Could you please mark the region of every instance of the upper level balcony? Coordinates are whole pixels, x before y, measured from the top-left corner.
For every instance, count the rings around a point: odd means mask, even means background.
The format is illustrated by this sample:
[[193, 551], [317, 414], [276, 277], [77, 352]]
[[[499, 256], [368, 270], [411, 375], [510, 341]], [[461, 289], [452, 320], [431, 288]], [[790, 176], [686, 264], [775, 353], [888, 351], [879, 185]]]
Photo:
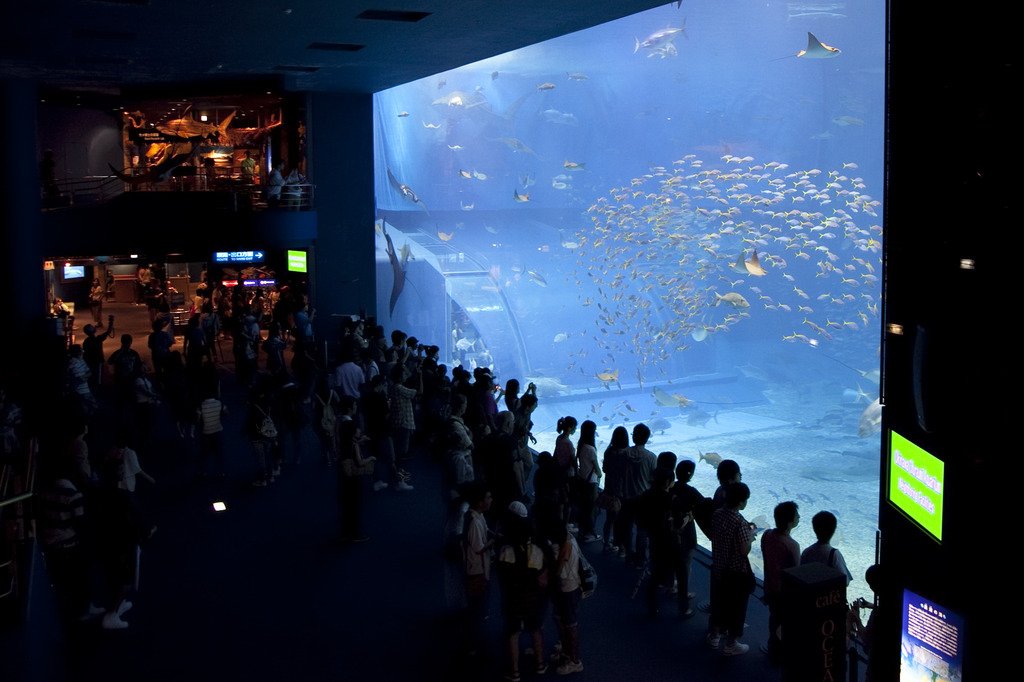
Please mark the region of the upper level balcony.
[[42, 193], [44, 243], [47, 253], [179, 252], [222, 248], [233, 249], [252, 244], [268, 247], [292, 247], [312, 243], [317, 233], [317, 220], [314, 205], [315, 186], [309, 183], [287, 185], [282, 188], [280, 199], [267, 201], [262, 186], [229, 174], [177, 173], [162, 182], [153, 182], [141, 174], [125, 179], [114, 175], [62, 181]]

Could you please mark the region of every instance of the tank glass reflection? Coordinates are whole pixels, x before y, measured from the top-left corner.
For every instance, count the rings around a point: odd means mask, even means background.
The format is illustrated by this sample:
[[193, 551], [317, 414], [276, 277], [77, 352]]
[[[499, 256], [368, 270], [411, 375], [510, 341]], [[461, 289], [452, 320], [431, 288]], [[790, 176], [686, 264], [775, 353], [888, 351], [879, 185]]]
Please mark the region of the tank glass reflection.
[[541, 399], [535, 418], [539, 449], [552, 449], [559, 415], [596, 421], [601, 452], [614, 426], [647, 422], [655, 433], [648, 448], [699, 461], [693, 484], [707, 496], [718, 486], [708, 453], [738, 461], [753, 495], [744, 515], [762, 527], [773, 527], [772, 510], [779, 501], [796, 500], [804, 521], [793, 534], [803, 548], [814, 542], [810, 518], [823, 508], [837, 514], [840, 529], [834, 539], [856, 576], [852, 594], [868, 593], [861, 576], [873, 559], [877, 512], [884, 87], [884, 2], [793, 2], [738, 8], [709, 1], [669, 5], [404, 85], [375, 95], [375, 131], [379, 318], [387, 329], [400, 328], [442, 348], [446, 364], [491, 365], [502, 385], [509, 377], [537, 383]]

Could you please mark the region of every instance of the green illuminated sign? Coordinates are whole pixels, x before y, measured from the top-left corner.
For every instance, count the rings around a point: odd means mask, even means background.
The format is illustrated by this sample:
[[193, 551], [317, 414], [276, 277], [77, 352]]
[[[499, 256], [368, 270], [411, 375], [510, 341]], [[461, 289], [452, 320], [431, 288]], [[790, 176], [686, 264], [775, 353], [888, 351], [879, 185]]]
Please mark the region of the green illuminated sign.
[[302, 250], [287, 250], [287, 267], [288, 271], [306, 273], [307, 271], [307, 253]]
[[942, 511], [944, 480], [944, 462], [935, 457], [894, 431], [890, 431], [889, 488], [889, 501], [915, 521], [938, 540], [942, 540]]

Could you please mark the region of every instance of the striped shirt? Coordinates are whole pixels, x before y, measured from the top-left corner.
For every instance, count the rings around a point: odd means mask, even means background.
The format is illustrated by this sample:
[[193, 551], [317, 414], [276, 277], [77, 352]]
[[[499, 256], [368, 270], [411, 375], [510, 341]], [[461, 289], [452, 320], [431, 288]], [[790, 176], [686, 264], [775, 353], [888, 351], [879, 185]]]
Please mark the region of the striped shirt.
[[225, 410], [221, 402], [214, 398], [208, 398], [202, 402], [197, 411], [197, 415], [199, 419], [203, 434], [211, 434], [223, 431], [223, 427], [221, 418]]

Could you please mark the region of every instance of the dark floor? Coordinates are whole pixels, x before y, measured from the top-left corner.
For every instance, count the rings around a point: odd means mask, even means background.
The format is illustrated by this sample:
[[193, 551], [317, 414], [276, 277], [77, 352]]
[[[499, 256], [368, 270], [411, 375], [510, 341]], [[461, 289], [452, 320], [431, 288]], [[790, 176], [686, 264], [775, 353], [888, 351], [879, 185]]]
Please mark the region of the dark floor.
[[[446, 597], [453, 582], [441, 553], [447, 511], [438, 467], [424, 452], [409, 462], [414, 492], [372, 491], [366, 481], [363, 509], [368, 543], [344, 545], [338, 542], [337, 481], [334, 470], [322, 468], [313, 432], [304, 433], [302, 460], [266, 489], [250, 487], [254, 463], [240, 430], [244, 396], [233, 381], [228, 341], [224, 342], [224, 398], [231, 411], [227, 425], [228, 470], [224, 482], [199, 481], [196, 450], [177, 437], [164, 413], [156, 451], [141, 458], [143, 467], [157, 479], [155, 488], [139, 481], [138, 496], [159, 530], [142, 550], [140, 587], [124, 631], [103, 631], [94, 623], [64, 628], [59, 623], [42, 561], [37, 561], [28, 620], [22, 626], [0, 633], [0, 680], [436, 680], [500, 680], [505, 669], [498, 595], [492, 584], [491, 616], [487, 623], [489, 651], [471, 663], [460, 658], [457, 612]], [[781, 675], [757, 649], [766, 636], [766, 609], [751, 598], [744, 641], [753, 645], [748, 655], [727, 658], [705, 645], [706, 614], [680, 621], [667, 594], [660, 618], [648, 619], [642, 597], [630, 599], [640, 573], [594, 544], [584, 546], [600, 577], [596, 595], [582, 603], [580, 617], [581, 656], [586, 670], [574, 676], [580, 680], [779, 680]], [[119, 331], [134, 331], [140, 353], [145, 345], [145, 308], [111, 305]], [[709, 572], [696, 565], [693, 589], [705, 600]], [[545, 630], [548, 653], [556, 635], [550, 620]], [[102, 454], [102, 434], [97, 433], [92, 455]], [[211, 503], [225, 501], [228, 511], [214, 514]], [[117, 347], [113, 340], [107, 342], [107, 355]]]

